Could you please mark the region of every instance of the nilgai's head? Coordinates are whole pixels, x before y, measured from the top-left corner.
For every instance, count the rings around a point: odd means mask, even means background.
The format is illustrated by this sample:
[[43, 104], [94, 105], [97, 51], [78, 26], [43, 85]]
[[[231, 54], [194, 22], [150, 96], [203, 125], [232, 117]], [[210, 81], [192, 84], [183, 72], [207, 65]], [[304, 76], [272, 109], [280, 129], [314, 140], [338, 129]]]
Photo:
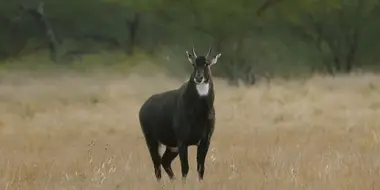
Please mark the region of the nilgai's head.
[[211, 73], [210, 68], [213, 64], [217, 63], [218, 59], [221, 55], [221, 53], [220, 53], [215, 56], [211, 57], [210, 54], [212, 49], [211, 45], [206, 55], [202, 56], [204, 55], [197, 56], [197, 55], [193, 46], [192, 49], [192, 54], [187, 51], [186, 52], [188, 59], [192, 65], [193, 67], [193, 72], [192, 72], [190, 80], [193, 80], [197, 85], [204, 84], [208, 84], [211, 77]]

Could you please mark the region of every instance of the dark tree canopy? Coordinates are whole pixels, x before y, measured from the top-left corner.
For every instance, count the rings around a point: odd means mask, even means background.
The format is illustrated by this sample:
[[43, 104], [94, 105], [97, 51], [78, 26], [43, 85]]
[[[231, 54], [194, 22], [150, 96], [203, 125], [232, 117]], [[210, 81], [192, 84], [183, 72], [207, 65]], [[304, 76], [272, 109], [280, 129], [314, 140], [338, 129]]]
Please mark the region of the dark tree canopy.
[[192, 45], [202, 47], [205, 52], [211, 43], [215, 51], [223, 52], [223, 63], [214, 69], [214, 75], [227, 78], [235, 84], [238, 79], [252, 85], [257, 78], [279, 75], [287, 76], [315, 72], [325, 72], [331, 74], [352, 72], [357, 69], [376, 71], [379, 66], [379, 57], [380, 46], [378, 41], [380, 30], [380, 0], [238, 0], [234, 1], [220, 0], [186, 0], [182, 1], [166, 0], [65, 0], [47, 0], [43, 1], [29, 0], [0, 0], [0, 59], [6, 60], [43, 50], [46, 50], [53, 64], [66, 64], [79, 59], [82, 55], [104, 52], [122, 51], [128, 56], [143, 54], [165, 63], [160, 65], [180, 68], [173, 63], [184, 60], [184, 51]]

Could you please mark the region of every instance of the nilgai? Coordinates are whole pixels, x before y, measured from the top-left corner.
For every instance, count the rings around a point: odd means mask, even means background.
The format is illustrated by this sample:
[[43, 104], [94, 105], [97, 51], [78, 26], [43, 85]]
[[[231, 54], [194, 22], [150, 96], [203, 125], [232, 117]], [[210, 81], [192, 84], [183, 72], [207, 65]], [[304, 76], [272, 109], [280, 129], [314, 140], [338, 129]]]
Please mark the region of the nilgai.
[[[188, 81], [183, 84], [177, 89], [154, 94], [145, 101], [139, 111], [139, 119], [142, 131], [145, 138], [154, 167], [154, 172], [157, 180], [161, 180], [161, 164], [171, 180], [175, 178], [171, 166], [172, 161], [179, 155], [181, 166], [182, 178], [185, 180], [189, 170], [188, 157], [188, 146], [197, 145], [197, 168], [199, 180], [203, 180], [205, 168], [205, 159], [210, 145], [210, 141], [214, 131], [215, 120], [214, 97], [215, 97], [212, 77], [210, 67], [216, 63], [221, 55], [221, 53], [211, 56], [210, 55], [212, 49], [210, 45], [208, 52], [205, 56], [197, 56], [193, 46], [191, 54], [186, 50], [187, 57], [191, 64], [193, 69]], [[166, 149], [161, 158], [159, 152], [159, 148], [160, 144], [165, 145]]]

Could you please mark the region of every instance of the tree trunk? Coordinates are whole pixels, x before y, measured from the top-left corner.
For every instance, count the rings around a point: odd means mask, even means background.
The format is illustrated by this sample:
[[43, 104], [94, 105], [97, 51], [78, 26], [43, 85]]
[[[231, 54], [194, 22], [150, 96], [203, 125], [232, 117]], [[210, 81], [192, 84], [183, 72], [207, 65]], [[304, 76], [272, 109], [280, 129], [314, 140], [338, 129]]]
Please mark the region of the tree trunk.
[[43, 30], [48, 40], [48, 44], [50, 51], [50, 56], [52, 61], [57, 62], [58, 58], [58, 52], [59, 44], [60, 44], [57, 38], [54, 30], [49, 21], [44, 14], [43, 3], [40, 3], [37, 9], [28, 9], [22, 6], [21, 7], [22, 9], [26, 11], [33, 17], [36, 22]]
[[128, 41], [127, 54], [131, 55], [135, 52], [134, 51], [136, 45], [137, 39], [137, 32], [139, 28], [140, 22], [140, 15], [139, 13], [135, 13], [132, 19], [126, 21], [129, 32], [129, 37]]

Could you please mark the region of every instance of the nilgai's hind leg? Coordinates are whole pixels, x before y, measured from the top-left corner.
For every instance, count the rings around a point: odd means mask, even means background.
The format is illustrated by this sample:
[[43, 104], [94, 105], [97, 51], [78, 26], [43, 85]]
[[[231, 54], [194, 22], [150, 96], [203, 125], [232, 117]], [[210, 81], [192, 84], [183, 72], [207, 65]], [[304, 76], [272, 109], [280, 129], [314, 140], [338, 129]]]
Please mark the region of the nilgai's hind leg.
[[175, 159], [178, 154], [178, 150], [176, 150], [173, 148], [167, 147], [162, 157], [162, 165], [164, 169], [168, 175], [170, 179], [174, 179], [174, 174], [172, 170], [171, 165], [172, 161]]
[[159, 143], [152, 138], [151, 138], [148, 136], [145, 137], [146, 140], [150, 155], [154, 166], [154, 170], [157, 181], [161, 179], [161, 158], [159, 154]]

